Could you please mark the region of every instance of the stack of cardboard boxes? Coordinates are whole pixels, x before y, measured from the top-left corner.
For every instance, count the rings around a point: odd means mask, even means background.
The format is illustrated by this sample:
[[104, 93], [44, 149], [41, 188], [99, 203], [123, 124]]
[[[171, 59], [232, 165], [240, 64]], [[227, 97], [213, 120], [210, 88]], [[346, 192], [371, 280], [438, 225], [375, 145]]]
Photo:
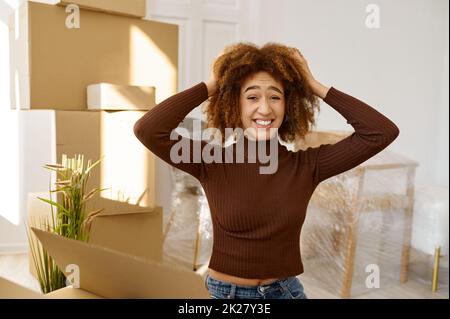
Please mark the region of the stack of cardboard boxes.
[[[24, 154], [27, 158], [23, 179], [33, 181], [24, 188], [28, 195], [28, 218], [51, 214], [50, 206], [36, 199], [44, 192], [48, 193], [48, 179], [37, 178], [49, 173], [42, 168], [45, 163], [59, 162], [63, 154], [70, 156], [83, 153], [86, 159], [96, 160], [103, 156], [101, 166], [93, 170], [87, 189], [97, 187], [108, 188], [90, 201], [89, 208], [104, 208], [103, 212], [91, 219], [89, 243], [71, 240], [37, 229], [32, 230], [65, 273], [68, 265], [76, 265], [79, 270], [79, 289], [67, 288], [51, 293], [46, 297], [67, 298], [105, 297], [120, 298], [208, 298], [202, 275], [163, 264], [162, 254], [162, 209], [155, 204], [155, 157], [134, 137], [133, 125], [149, 108], [177, 92], [178, 29], [176, 25], [141, 19], [145, 16], [145, 0], [79, 0], [67, 1], [61, 0], [57, 6], [27, 1], [10, 20], [13, 85], [11, 89], [15, 108], [20, 109]], [[15, 284], [0, 280], [0, 295], [8, 297], [4, 290]], [[11, 293], [11, 298], [22, 296]], [[51, 160], [42, 163], [43, 158]], [[40, 146], [37, 154], [36, 145]]]
[[[145, 0], [121, 1], [79, 0], [70, 2], [81, 5], [78, 12], [66, 11], [64, 6], [42, 4], [29, 1], [18, 9], [18, 13], [10, 17], [12, 105], [17, 109], [21, 109], [20, 116], [23, 151], [27, 161], [23, 176], [30, 187], [25, 186], [26, 192], [45, 191], [48, 187], [48, 181], [40, 177], [48, 173], [42, 169], [42, 164], [60, 161], [62, 155], [84, 154], [87, 159], [98, 160], [103, 154], [104, 158], [101, 169], [93, 172], [90, 185], [107, 189], [102, 196], [114, 200], [127, 201], [132, 204], [151, 205], [155, 202], [155, 158], [133, 135], [133, 125], [149, 108], [177, 92], [178, 56], [178, 26], [171, 24], [141, 19], [145, 14]], [[83, 6], [116, 13], [120, 11], [134, 17], [83, 9]], [[72, 26], [71, 15], [79, 15], [78, 28]]]

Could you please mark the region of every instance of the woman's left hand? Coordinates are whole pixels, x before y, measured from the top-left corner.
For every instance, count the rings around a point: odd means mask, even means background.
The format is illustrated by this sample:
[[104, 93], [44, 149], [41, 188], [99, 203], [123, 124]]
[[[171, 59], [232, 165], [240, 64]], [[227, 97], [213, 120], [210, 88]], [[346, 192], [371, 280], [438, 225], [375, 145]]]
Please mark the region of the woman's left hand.
[[311, 72], [307, 61], [303, 56], [298, 49], [293, 47], [292, 50], [295, 58], [299, 60], [301, 64], [307, 85], [310, 87], [314, 94], [324, 99], [329, 89], [317, 81], [314, 77]]
[[315, 81], [314, 76], [313, 77], [311, 70], [310, 72], [309, 66], [307, 61], [300, 52], [297, 48], [291, 48], [294, 56], [297, 59], [301, 62], [301, 65], [305, 75], [305, 80], [309, 86]]

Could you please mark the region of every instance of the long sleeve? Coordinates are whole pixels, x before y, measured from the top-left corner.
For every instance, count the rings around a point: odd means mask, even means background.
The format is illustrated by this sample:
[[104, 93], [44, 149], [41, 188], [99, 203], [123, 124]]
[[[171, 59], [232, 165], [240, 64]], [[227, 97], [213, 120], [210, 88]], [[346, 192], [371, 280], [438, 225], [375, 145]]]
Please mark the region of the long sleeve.
[[323, 144], [316, 148], [311, 149], [315, 163], [315, 174], [314, 178], [317, 184], [328, 178], [339, 174], [355, 167], [372, 157], [383, 150], [396, 139], [399, 134], [399, 129], [393, 122], [370, 106], [363, 102], [332, 87], [328, 91], [324, 101], [342, 115], [355, 130], [351, 135], [334, 144]]
[[[202, 142], [193, 140], [176, 134], [177, 139], [170, 139], [172, 131], [177, 128], [179, 124], [191, 110], [198, 106], [208, 98], [208, 93], [206, 85], [203, 81], [196, 85], [172, 96], [163, 101], [150, 110], [135, 123], [134, 128], [134, 133], [141, 142], [144, 145], [157, 156], [169, 164], [192, 175], [198, 179], [201, 179], [204, 167], [200, 155], [200, 160], [194, 160], [192, 154], [194, 149], [200, 145], [200, 150], [202, 147]], [[171, 149], [177, 142], [189, 144], [190, 156], [188, 163], [183, 162], [175, 163], [171, 160]]]

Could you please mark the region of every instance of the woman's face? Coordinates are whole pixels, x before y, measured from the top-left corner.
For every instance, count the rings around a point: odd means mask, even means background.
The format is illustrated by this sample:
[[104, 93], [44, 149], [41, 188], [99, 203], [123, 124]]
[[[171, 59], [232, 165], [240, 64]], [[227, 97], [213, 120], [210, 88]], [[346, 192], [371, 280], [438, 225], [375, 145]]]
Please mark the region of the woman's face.
[[285, 112], [285, 105], [284, 90], [282, 84], [274, 79], [269, 73], [261, 71], [252, 75], [245, 80], [241, 88], [240, 97], [240, 112], [244, 130], [249, 133], [250, 138], [258, 140], [266, 140], [273, 137], [276, 133], [276, 130], [270, 130], [270, 128], [279, 128], [282, 124]]

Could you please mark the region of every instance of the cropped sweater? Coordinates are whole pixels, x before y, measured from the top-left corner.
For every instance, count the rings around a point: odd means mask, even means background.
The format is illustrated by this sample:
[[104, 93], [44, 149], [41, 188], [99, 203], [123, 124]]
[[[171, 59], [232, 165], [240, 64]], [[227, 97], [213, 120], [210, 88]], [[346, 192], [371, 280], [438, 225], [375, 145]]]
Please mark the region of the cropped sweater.
[[[353, 168], [367, 160], [387, 147], [399, 134], [399, 129], [393, 122], [370, 106], [356, 98], [331, 87], [323, 101], [340, 113], [355, 130], [351, 135], [334, 144], [324, 144], [295, 152], [290, 151], [277, 140], [278, 162], [277, 170], [270, 174], [261, 174], [260, 167], [269, 165], [260, 161], [206, 161], [193, 155], [187, 161], [171, 160], [171, 150], [177, 143], [186, 142], [193, 154], [195, 149], [203, 149], [208, 144], [204, 141], [198, 141], [176, 134], [176, 139], [170, 138], [172, 132], [183, 120], [188, 113], [208, 98], [206, 83], [200, 82], [194, 86], [170, 97], [160, 103], [143, 115], [134, 125], [134, 133], [141, 143], [157, 156], [169, 164], [192, 175], [200, 181], [208, 200], [213, 225], [213, 248], [208, 268], [231, 275], [251, 279], [282, 278], [301, 274], [303, 270], [300, 248], [300, 236], [310, 199], [317, 185], [324, 180]], [[248, 150], [250, 141], [244, 136], [244, 151]], [[232, 146], [234, 151], [233, 144], [225, 147], [219, 146], [224, 151]], [[226, 157], [222, 152], [222, 160]]]

